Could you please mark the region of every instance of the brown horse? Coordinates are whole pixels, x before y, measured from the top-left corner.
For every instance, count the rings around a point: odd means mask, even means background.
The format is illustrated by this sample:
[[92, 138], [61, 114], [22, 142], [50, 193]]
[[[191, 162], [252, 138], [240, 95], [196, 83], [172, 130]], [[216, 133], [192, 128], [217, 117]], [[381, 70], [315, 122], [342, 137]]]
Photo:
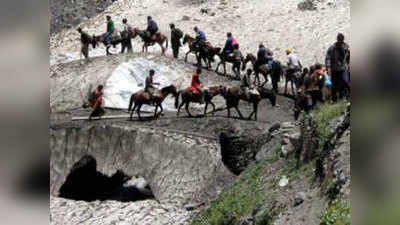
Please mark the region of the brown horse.
[[[178, 109], [177, 114], [178, 118], [179, 116], [180, 110], [185, 104], [185, 109], [187, 113], [191, 118], [193, 116], [192, 115], [189, 110], [189, 106], [190, 102], [196, 103], [200, 103], [201, 98], [199, 94], [194, 94], [188, 87], [187, 89], [181, 90], [178, 93], [175, 100], [175, 107]], [[205, 104], [206, 104], [204, 110], [204, 115], [206, 115], [207, 111], [208, 105], [211, 104], [213, 108], [213, 114], [215, 111], [215, 105], [212, 101], [213, 97], [214, 97], [222, 93], [223, 87], [224, 86], [213, 86], [215, 87], [210, 87], [207, 89], [203, 91]], [[179, 104], [179, 95], [181, 95], [182, 100], [181, 104]]]
[[257, 60], [257, 57], [254, 55], [250, 53], [248, 53], [243, 62], [242, 69], [243, 70], [245, 70], [248, 62], [251, 62], [253, 66], [253, 70], [255, 75], [254, 85], [257, 81], [257, 85], [260, 86], [260, 79], [258, 73], [260, 72], [264, 77], [264, 82], [261, 86], [263, 87], [268, 81], [268, 74], [272, 73], [268, 65], [269, 64], [264, 64], [260, 66], [259, 65], [258, 71], [255, 67], [255, 64]]
[[247, 95], [239, 88], [241, 87], [234, 87], [226, 88], [226, 86], [223, 90], [222, 95], [225, 98], [226, 102], [227, 110], [228, 114], [228, 118], [230, 118], [230, 110], [231, 108], [235, 108], [241, 118], [243, 119], [243, 116], [239, 109], [238, 105], [240, 100], [243, 100], [248, 102], [253, 103], [253, 112], [248, 116], [249, 121], [254, 114], [255, 121], [257, 118], [258, 105], [261, 100], [265, 98], [268, 98], [273, 106], [277, 105], [276, 104], [276, 96], [275, 92], [269, 90], [261, 87], [256, 88], [258, 89], [259, 94], [255, 94], [249, 93], [249, 95]]
[[202, 59], [209, 70], [211, 67], [211, 62], [214, 62], [214, 56], [222, 49], [220, 48], [214, 48], [211, 44], [210, 42], [206, 42], [204, 48], [201, 48], [195, 45], [195, 38], [191, 37], [189, 34], [185, 34], [183, 40], [183, 44], [187, 43], [189, 47], [189, 51], [185, 54], [185, 62], [187, 62], [187, 58], [190, 53], [192, 53], [196, 55], [197, 63], [197, 65], [201, 67], [201, 61]]
[[[235, 63], [235, 59], [231, 56], [227, 56], [221, 51], [222, 52], [218, 52], [217, 54], [220, 59], [220, 61], [217, 65], [215, 72], [218, 73], [220, 65], [223, 65], [224, 71], [223, 75], [226, 75], [226, 63], [230, 63], [233, 64]], [[235, 71], [235, 67], [232, 68], [233, 72], [234, 72], [237, 79], [240, 79], [240, 64], [238, 70], [239, 71]], [[243, 63], [243, 57], [241, 60], [241, 63]]]
[[[146, 31], [145, 30], [141, 30], [138, 28], [133, 28], [131, 34], [132, 32], [132, 38], [136, 38], [138, 36], [141, 38], [144, 43], [142, 47], [142, 52], [148, 52], [148, 47], [153, 45], [156, 43], [160, 46], [162, 51], [162, 55], [165, 55], [165, 50], [168, 49], [168, 40], [167, 36], [159, 32], [155, 34], [155, 40], [151, 40], [148, 36]], [[166, 47], [163, 46], [164, 43], [166, 43]]]
[[119, 44], [122, 43], [122, 39], [120, 35], [115, 35], [111, 37], [110, 38], [110, 42], [111, 45], [108, 45], [107, 44], [105, 37], [105, 32], [104, 34], [98, 35], [99, 36], [93, 35], [93, 39], [96, 44], [94, 45], [97, 46], [99, 42], [100, 43], [103, 43], [106, 48], [106, 55], [112, 55], [109, 51], [109, 49], [111, 46], [112, 45], [114, 48]]
[[[158, 93], [150, 97], [148, 93], [146, 93], [142, 90], [131, 95], [128, 111], [131, 111], [130, 116], [130, 120], [132, 120], [133, 112], [134, 114], [135, 109], [137, 109], [137, 113], [140, 120], [143, 120], [141, 119], [140, 110], [143, 104], [150, 105], [155, 105], [154, 119], [155, 118], [157, 118], [163, 111], [162, 103], [169, 94], [173, 94], [175, 97], [178, 95], [176, 87], [174, 85], [170, 85], [170, 86], [165, 87], [160, 90], [156, 90]], [[159, 114], [157, 114], [157, 111], [159, 107], [161, 110]], [[131, 109], [134, 102], [134, 106], [132, 110]]]

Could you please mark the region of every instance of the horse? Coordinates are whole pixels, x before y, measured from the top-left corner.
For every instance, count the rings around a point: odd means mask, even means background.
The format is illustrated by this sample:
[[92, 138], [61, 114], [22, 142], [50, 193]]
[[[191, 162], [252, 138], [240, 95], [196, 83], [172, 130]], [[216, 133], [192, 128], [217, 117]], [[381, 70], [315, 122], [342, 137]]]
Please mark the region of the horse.
[[258, 74], [261, 73], [264, 77], [265, 81], [264, 82], [261, 86], [263, 87], [268, 81], [268, 77], [267, 77], [271, 72], [271, 70], [267, 64], [260, 65], [258, 69], [254, 67], [257, 60], [257, 57], [254, 55], [250, 53], [248, 53], [245, 58], [243, 62], [242, 68], [243, 72], [246, 68], [248, 62], [251, 62], [253, 66], [253, 70], [255, 75], [255, 78], [254, 83], [255, 85], [257, 80], [258, 82], [257, 86], [260, 86], [260, 79]]
[[[190, 102], [196, 103], [200, 103], [201, 97], [199, 94], [194, 94], [188, 87], [187, 89], [181, 90], [178, 93], [175, 100], [175, 107], [178, 109], [177, 114], [178, 118], [179, 116], [180, 110], [185, 104], [185, 107], [186, 111], [190, 118], [192, 115], [189, 110], [189, 106]], [[215, 111], [215, 105], [212, 101], [213, 97], [214, 97], [222, 93], [223, 87], [224, 86], [212, 86], [214, 87], [210, 87], [203, 91], [205, 104], [206, 104], [204, 110], [204, 115], [206, 115], [207, 111], [208, 105], [211, 104], [213, 108], [213, 114]], [[181, 104], [179, 104], [179, 95], [181, 95], [182, 100]]]
[[185, 54], [185, 62], [187, 62], [187, 56], [191, 53], [195, 54], [196, 56], [197, 61], [197, 65], [201, 67], [201, 61], [202, 59], [209, 70], [211, 67], [211, 62], [214, 62], [214, 56], [222, 49], [220, 48], [214, 48], [211, 44], [210, 42], [206, 42], [204, 48], [200, 48], [194, 44], [195, 42], [195, 38], [191, 37], [189, 34], [185, 34], [183, 40], [183, 44], [187, 43], [189, 47], [189, 51]]
[[257, 117], [258, 105], [261, 100], [265, 98], [268, 98], [273, 106], [277, 105], [276, 104], [276, 96], [275, 92], [269, 90], [261, 87], [256, 88], [258, 89], [259, 94], [255, 94], [249, 93], [249, 95], [247, 95], [239, 88], [241, 87], [234, 87], [226, 88], [226, 86], [223, 90], [222, 95], [225, 98], [228, 116], [229, 119], [230, 117], [230, 110], [231, 108], [235, 108], [239, 115], [242, 120], [244, 118], [238, 107], [240, 99], [241, 100], [246, 101], [252, 103], [253, 103], [253, 112], [249, 115], [248, 120], [252, 120], [251, 119], [254, 114], [255, 121], [257, 121]]
[[[128, 111], [131, 111], [130, 116], [130, 120], [132, 120], [133, 112], [134, 114], [135, 109], [137, 109], [137, 113], [140, 120], [141, 120], [140, 110], [143, 104], [150, 105], [155, 105], [154, 119], [156, 119], [163, 111], [162, 103], [168, 95], [172, 94], [176, 97], [178, 93], [176, 88], [173, 84], [169, 86], [165, 87], [160, 90], [157, 90], [159, 95], [154, 95], [150, 98], [147, 93], [146, 93], [142, 90], [131, 95], [129, 104]], [[157, 111], [159, 107], [161, 110], [159, 114], [157, 114]], [[133, 102], [134, 103], [133, 110], [132, 108]]]
[[302, 77], [301, 71], [296, 71], [293, 73], [289, 73], [287, 72], [288, 70], [287, 66], [282, 66], [283, 74], [285, 78], [285, 87], [284, 94], [287, 94], [287, 88], [289, 81], [291, 86], [292, 94], [294, 95], [296, 94], [295, 90], [297, 90], [299, 86], [300, 82], [299, 82]]
[[[226, 64], [227, 62], [232, 64], [232, 66], [235, 62], [235, 61], [234, 57], [230, 56], [226, 56], [223, 52], [218, 52], [217, 55], [219, 57], [220, 61], [217, 65], [215, 71], [216, 73], [220, 72], [218, 70], [221, 64], [222, 66], [223, 64], [224, 72], [223, 74], [225, 77], [226, 73]], [[236, 76], [236, 78], [240, 79], [240, 65], [239, 67], [239, 71], [237, 71]], [[241, 61], [243, 62], [243, 58]], [[234, 66], [233, 69], [234, 71]]]
[[[162, 51], [162, 55], [165, 55], [165, 50], [168, 49], [168, 40], [167, 36], [159, 32], [158, 31], [155, 35], [156, 39], [155, 40], [151, 40], [151, 38], [149, 38], [146, 31], [145, 30], [141, 30], [138, 28], [133, 28], [131, 34], [132, 32], [132, 37], [133, 39], [137, 37], [138, 36], [141, 38], [144, 43], [142, 47], [142, 52], [148, 52], [148, 47], [153, 45], [156, 43], [160, 46]], [[163, 46], [164, 42], [166, 42], [166, 47]]]
[[110, 38], [110, 42], [111, 45], [107, 45], [109, 44], [106, 41], [105, 36], [105, 32], [104, 34], [96, 36], [97, 35], [93, 35], [92, 39], [93, 37], [94, 42], [96, 42], [96, 46], [97, 46], [99, 42], [103, 43], [106, 48], [106, 55], [112, 55], [109, 51], [109, 49], [111, 46], [112, 45], [114, 48], [119, 44], [123, 42], [122, 41], [121, 35], [115, 35], [111, 34]]

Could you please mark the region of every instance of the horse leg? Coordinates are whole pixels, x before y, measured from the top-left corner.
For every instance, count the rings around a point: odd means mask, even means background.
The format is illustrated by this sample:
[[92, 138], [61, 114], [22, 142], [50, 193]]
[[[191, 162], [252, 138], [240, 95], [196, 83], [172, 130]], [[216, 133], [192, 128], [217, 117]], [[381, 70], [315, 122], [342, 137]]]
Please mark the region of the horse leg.
[[162, 43], [158, 42], [159, 46], [161, 47], [162, 53], [161, 55], [165, 55], [165, 49], [162, 45]]
[[230, 118], [230, 106], [228, 106], [227, 109], [228, 118]]
[[137, 113], [140, 121], [142, 121], [141, 115], [140, 114], [140, 110], [142, 106], [142, 104], [140, 104], [137, 109]]
[[224, 75], [226, 75], [226, 62], [223, 64], [224, 68]]
[[253, 104], [253, 111], [250, 115], [248, 119], [251, 120], [252, 115], [254, 114], [255, 118], [255, 121], [257, 121], [257, 116], [258, 104], [259, 103], [255, 102]]
[[238, 105], [237, 105], [233, 108], [235, 108], [239, 115], [242, 120], [244, 118], [238, 107]]
[[206, 116], [207, 108], [209, 103], [207, 102], [209, 101], [204, 102], [206, 103], [205, 106], [204, 112], [204, 116]]
[[261, 86], [261, 87], [265, 87], [263, 86], [268, 82], [268, 78], [266, 77], [269, 75], [264, 75], [265, 82], [264, 80], [264, 82]]
[[155, 108], [154, 117], [153, 115], [154, 119], [155, 119], [157, 115], [158, 107], [158, 102]]
[[285, 87], [284, 94], [287, 94], [287, 86], [289, 81], [287, 76], [286, 78], [285, 81]]
[[160, 114], [161, 116], [163, 112], [163, 108], [161, 103], [159, 104], [160, 110], [160, 111], [158, 115], [159, 116]]
[[179, 116], [179, 114], [181, 109], [185, 103], [185, 101], [182, 101], [178, 108], [177, 115], [178, 118]]
[[291, 86], [293, 97], [295, 95], [294, 86], [294, 82], [292, 79]]
[[190, 49], [185, 55], [185, 64], [187, 62], [187, 58], [189, 53], [191, 53]]
[[216, 73], [218, 73], [219, 65], [220, 67], [221, 63], [220, 61], [217, 65], [216, 69], [215, 70]]
[[189, 104], [190, 104], [189, 100], [186, 104], [185, 109], [187, 113], [189, 116], [189, 117], [193, 117], [189, 110]]
[[213, 116], [215, 113], [215, 109], [216, 111], [215, 104], [214, 103], [210, 101], [210, 103], [213, 107]]
[[130, 114], [130, 121], [132, 121], [132, 117], [136, 107], [137, 107], [136, 102]]

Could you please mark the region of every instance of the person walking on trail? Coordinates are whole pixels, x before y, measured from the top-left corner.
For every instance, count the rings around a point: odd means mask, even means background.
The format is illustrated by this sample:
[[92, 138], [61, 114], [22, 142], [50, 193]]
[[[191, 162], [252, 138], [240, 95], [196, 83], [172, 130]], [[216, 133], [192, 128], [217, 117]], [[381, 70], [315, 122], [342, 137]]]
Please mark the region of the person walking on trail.
[[122, 44], [121, 42], [122, 46], [121, 53], [124, 53], [126, 48], [128, 53], [132, 53], [132, 47], [131, 36], [132, 28], [128, 23], [127, 19], [125, 18], [122, 20], [123, 24], [123, 31], [121, 32]]
[[233, 67], [232, 69], [235, 74], [237, 78], [240, 78], [240, 69], [241, 63], [243, 60], [243, 56], [240, 50], [239, 49], [239, 45], [234, 45], [233, 56]]
[[349, 73], [350, 55], [350, 49], [348, 44], [344, 42], [345, 37], [341, 32], [337, 36], [337, 41], [327, 50], [325, 62], [328, 72], [328, 74], [331, 78], [332, 85], [331, 90], [331, 97], [333, 102], [337, 102], [338, 94], [340, 98], [343, 98], [346, 87], [348, 87], [343, 77]]
[[183, 32], [178, 28], [175, 27], [175, 24], [170, 23], [171, 33], [171, 44], [173, 53], [173, 57], [177, 59], [179, 54], [179, 48], [182, 46], [180, 40], [183, 36]]
[[196, 94], [200, 95], [200, 104], [203, 104], [204, 102], [203, 86], [199, 78], [202, 72], [201, 68], [197, 68], [196, 72], [192, 75], [191, 87], [190, 87]]
[[152, 68], [149, 72], [149, 74], [146, 78], [145, 83], [145, 88], [144, 92], [149, 94], [149, 98], [151, 98], [153, 96], [155, 87], [153, 86], [158, 85], [160, 85], [160, 83], [157, 83], [153, 81], [154, 76], [155, 72]]
[[301, 71], [302, 67], [302, 65], [296, 54], [295, 54], [289, 49], [288, 49], [285, 51], [287, 56], [287, 71], [288, 75], [292, 75], [297, 72]]
[[93, 43], [93, 38], [87, 33], [82, 30], [83, 29], [79, 27], [77, 30], [80, 34], [81, 48], [81, 52], [84, 56], [87, 59], [89, 56], [89, 44]]
[[93, 117], [100, 117], [104, 115], [105, 113], [105, 111], [103, 107], [103, 98], [102, 100], [103, 92], [103, 85], [99, 85], [91, 94], [89, 97], [89, 104], [92, 108], [92, 111], [90, 115], [89, 116], [89, 122], [92, 118]]
[[258, 70], [261, 65], [268, 64], [270, 70], [272, 69], [273, 53], [270, 49], [266, 48], [262, 43], [259, 45], [259, 49], [257, 55], [257, 61], [256, 61], [254, 69], [258, 71]]
[[111, 16], [107, 15], [106, 17], [107, 23], [107, 32], [106, 32], [104, 37], [107, 44], [108, 45], [112, 44], [111, 43], [111, 36], [113, 33], [115, 29], [113, 19], [112, 21]]
[[323, 102], [322, 93], [323, 83], [324, 85], [325, 79], [325, 68], [323, 68], [321, 64], [317, 63], [315, 66], [315, 70], [313, 72], [309, 77], [309, 81], [306, 88], [307, 93], [311, 96], [312, 101], [311, 108], [314, 108], [318, 101], [319, 102]]
[[238, 44], [235, 38], [233, 37], [231, 32], [228, 32], [227, 35], [227, 39], [225, 45], [223, 49], [223, 53], [225, 57], [227, 57], [231, 54], [232, 54], [234, 50], [234, 46], [238, 45]]
[[157, 23], [153, 20], [151, 16], [148, 16], [147, 19], [147, 28], [146, 30], [148, 34], [149, 39], [152, 41], [156, 40], [155, 39], [156, 33], [157, 33], [159, 28], [158, 27]]

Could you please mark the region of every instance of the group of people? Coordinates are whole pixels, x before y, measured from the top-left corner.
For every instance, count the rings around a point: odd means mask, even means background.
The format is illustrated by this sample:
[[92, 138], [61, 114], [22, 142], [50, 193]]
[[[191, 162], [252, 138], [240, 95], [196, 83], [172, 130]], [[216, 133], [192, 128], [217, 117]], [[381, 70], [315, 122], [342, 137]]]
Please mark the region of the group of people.
[[326, 101], [337, 102], [337, 99], [348, 98], [350, 94], [350, 49], [348, 44], [344, 42], [344, 35], [340, 32], [337, 36], [337, 40], [327, 51], [325, 61], [325, 68], [322, 64], [317, 63], [309, 68], [304, 68], [299, 79], [298, 97], [296, 101], [296, 106], [307, 111], [313, 108], [317, 103]]
[[[298, 97], [297, 101], [308, 105], [310, 109], [319, 101], [326, 100], [328, 95], [334, 103], [338, 98], [342, 98], [349, 95], [350, 89], [350, 74], [349, 70], [350, 52], [348, 44], [344, 42], [344, 35], [340, 33], [337, 36], [337, 41], [327, 50], [325, 62], [325, 67], [318, 63], [308, 68], [304, 68], [296, 54], [289, 49], [285, 51], [287, 56], [286, 69], [286, 77], [297, 76]], [[253, 68], [255, 70], [248, 69], [245, 75], [241, 77], [241, 86], [243, 93], [247, 94], [255, 89], [251, 81], [251, 75], [259, 70], [260, 66], [267, 65], [272, 72], [275, 62], [272, 51], [261, 43], [258, 48], [257, 59]], [[233, 72], [240, 77], [240, 66], [243, 61], [243, 56], [239, 49], [239, 44], [230, 31], [228, 32], [226, 41], [221, 53], [223, 58], [229, 58], [233, 65]], [[182, 45], [180, 40], [183, 36], [183, 32], [173, 24], [170, 24], [172, 49], [174, 58], [178, 58], [179, 53], [179, 49]], [[132, 29], [125, 17], [122, 21], [123, 25], [122, 40], [126, 42], [123, 46], [122, 52], [127, 48], [129, 53], [133, 50], [129, 35]], [[196, 35], [194, 45], [197, 49], [205, 47], [207, 41], [205, 32], [195, 26], [193, 29]], [[157, 23], [153, 20], [151, 16], [148, 16], [146, 33], [149, 40], [153, 40], [159, 29]], [[202, 69], [198, 68], [196, 72], [193, 74], [191, 88], [194, 93], [202, 95], [202, 86], [199, 77]], [[88, 44], [93, 42], [90, 36], [79, 27], [78, 31], [81, 35], [81, 40], [83, 44], [82, 52], [87, 58], [88, 54]], [[151, 97], [156, 84], [158, 83], [153, 82], [155, 71], [150, 69], [149, 75], [146, 79], [146, 83], [145, 92]], [[107, 43], [110, 43], [110, 37], [115, 30], [114, 23], [110, 16], [107, 16], [107, 31], [104, 36]], [[272, 75], [273, 88], [277, 91], [278, 87], [279, 75], [276, 80]], [[94, 95], [101, 100], [102, 90], [99, 86], [96, 90]], [[92, 107], [95, 109], [99, 104], [98, 101], [93, 101]], [[100, 110], [100, 114], [105, 113]]]

